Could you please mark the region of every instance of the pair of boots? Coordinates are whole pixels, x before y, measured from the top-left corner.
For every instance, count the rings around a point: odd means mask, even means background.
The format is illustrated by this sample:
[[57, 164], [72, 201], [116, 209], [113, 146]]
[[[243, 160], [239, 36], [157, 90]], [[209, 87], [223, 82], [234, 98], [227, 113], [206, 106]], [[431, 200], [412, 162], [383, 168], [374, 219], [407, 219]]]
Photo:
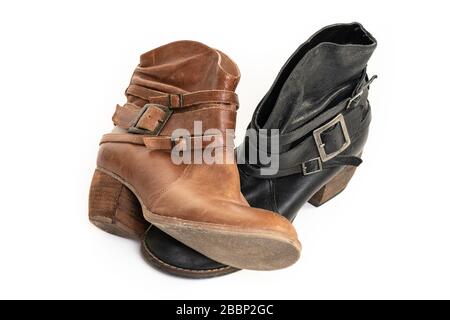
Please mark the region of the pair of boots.
[[270, 270], [288, 267], [300, 258], [301, 246], [291, 222], [305, 201], [319, 207], [344, 189], [361, 161], [360, 157], [367, 138], [371, 116], [368, 95], [370, 81], [366, 73], [367, 63], [376, 47], [376, 40], [358, 23], [332, 25], [319, 31], [297, 49], [282, 68], [271, 88], [256, 108], [244, 142], [235, 149], [232, 140], [239, 103], [235, 90], [241, 77], [237, 65], [224, 53], [197, 42], [181, 41], [162, 46], [143, 55], [126, 92], [127, 102], [122, 106], [117, 106], [113, 119], [115, 127], [112, 132], [103, 136], [90, 192], [89, 207], [89, 220], [105, 231], [122, 236], [142, 238], [143, 253], [150, 263], [165, 272], [186, 277], [200, 278], [224, 275], [241, 269]]

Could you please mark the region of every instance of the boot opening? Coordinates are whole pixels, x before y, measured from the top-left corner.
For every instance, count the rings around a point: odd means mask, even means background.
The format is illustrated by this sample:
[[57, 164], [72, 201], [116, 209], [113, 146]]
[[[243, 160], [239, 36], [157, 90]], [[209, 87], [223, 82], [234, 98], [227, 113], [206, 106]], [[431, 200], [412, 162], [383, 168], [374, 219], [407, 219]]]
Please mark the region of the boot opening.
[[[282, 69], [281, 73], [278, 76], [269, 94], [262, 102], [264, 105], [260, 110], [257, 116], [256, 121], [257, 125], [261, 127], [265, 127], [275, 104], [285, 83], [293, 71], [309, 51], [318, 46], [326, 43], [338, 46], [348, 45], [353, 46], [376, 47], [376, 41], [370, 33], [359, 23], [352, 23], [350, 24], [339, 24], [330, 26], [323, 29], [314, 35], [293, 54]], [[354, 77], [358, 77], [359, 73], [354, 75]], [[280, 123], [274, 127], [278, 127], [282, 124]]]
[[317, 34], [316, 36], [311, 39], [309, 48], [311, 48], [323, 42], [327, 42], [336, 44], [341, 45], [370, 45], [375, 43], [374, 38], [358, 23], [354, 23], [346, 25], [338, 25], [325, 29]]

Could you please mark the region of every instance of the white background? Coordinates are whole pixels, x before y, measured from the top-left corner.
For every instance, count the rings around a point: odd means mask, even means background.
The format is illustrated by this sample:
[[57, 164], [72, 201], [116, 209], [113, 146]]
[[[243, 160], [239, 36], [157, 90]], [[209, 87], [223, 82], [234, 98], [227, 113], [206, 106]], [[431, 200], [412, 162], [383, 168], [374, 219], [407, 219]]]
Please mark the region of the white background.
[[[168, 299], [245, 298], [249, 299], [344, 298], [450, 298], [449, 128], [449, 19], [445, 1], [175, 1], [19, 1], [0, 1], [0, 50], [1, 144], [0, 298], [121, 298]], [[152, 269], [141, 257], [138, 242], [111, 236], [90, 225], [87, 218], [88, 191], [100, 136], [111, 129], [111, 118], [115, 105], [124, 101], [124, 92], [140, 54], [169, 42], [182, 39], [196, 40], [224, 51], [241, 66], [242, 78], [238, 91], [241, 102], [238, 123], [238, 143], [256, 105], [268, 89], [282, 65], [296, 48], [319, 29], [330, 23], [359, 21], [377, 38], [379, 45], [369, 64], [369, 73], [379, 75], [370, 92], [373, 114], [371, 133], [364, 155], [364, 162], [343, 195], [317, 209], [305, 204], [295, 222], [304, 250], [300, 262], [285, 270], [270, 272], [244, 271], [221, 278], [206, 280], [187, 280], [165, 275]]]

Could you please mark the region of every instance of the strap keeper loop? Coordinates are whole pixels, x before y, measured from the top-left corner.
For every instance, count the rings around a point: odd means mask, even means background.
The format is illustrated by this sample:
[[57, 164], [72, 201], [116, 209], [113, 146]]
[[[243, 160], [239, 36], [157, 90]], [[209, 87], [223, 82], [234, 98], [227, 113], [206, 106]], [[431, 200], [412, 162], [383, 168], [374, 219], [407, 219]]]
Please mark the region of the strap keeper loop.
[[[323, 165], [320, 157], [318, 157], [302, 163], [302, 172], [304, 176], [306, 176], [314, 174], [322, 171], [323, 169]], [[312, 161], [316, 163], [316, 169], [310, 170]]]
[[[170, 109], [179, 108], [184, 108], [184, 95], [182, 94], [168, 94], [168, 106]], [[175, 103], [174, 104], [174, 99], [177, 102]]]

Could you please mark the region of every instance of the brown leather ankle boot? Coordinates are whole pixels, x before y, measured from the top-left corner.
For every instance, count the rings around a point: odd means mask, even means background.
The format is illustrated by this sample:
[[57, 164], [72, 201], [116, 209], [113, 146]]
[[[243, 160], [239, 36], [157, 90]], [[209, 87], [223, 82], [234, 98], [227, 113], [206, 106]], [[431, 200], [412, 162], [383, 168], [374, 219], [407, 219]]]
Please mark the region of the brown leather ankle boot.
[[[271, 270], [286, 267], [298, 260], [301, 248], [294, 229], [288, 220], [272, 212], [260, 209], [250, 208], [240, 191], [239, 174], [233, 156], [227, 158], [234, 146], [229, 141], [230, 129], [234, 131], [238, 101], [235, 91], [240, 75], [237, 65], [223, 53], [196, 42], [182, 41], [162, 46], [143, 55], [126, 92], [128, 102], [123, 106], [117, 106], [113, 119], [116, 126], [113, 132], [104, 136], [101, 142], [90, 198], [90, 220], [104, 229], [122, 227], [143, 231], [146, 225], [139, 217], [136, 206], [130, 205], [131, 209], [118, 208], [117, 203], [133, 203], [133, 196], [138, 199], [145, 219], [171, 236], [216, 261], [241, 269]], [[211, 155], [221, 155], [229, 162], [208, 164], [203, 161], [199, 164], [179, 163], [172, 158], [174, 154], [183, 154], [183, 159], [191, 159], [211, 148], [211, 140], [214, 145]], [[173, 133], [175, 129], [183, 129], [189, 134], [175, 139]], [[201, 123], [201, 131], [196, 128]]]

